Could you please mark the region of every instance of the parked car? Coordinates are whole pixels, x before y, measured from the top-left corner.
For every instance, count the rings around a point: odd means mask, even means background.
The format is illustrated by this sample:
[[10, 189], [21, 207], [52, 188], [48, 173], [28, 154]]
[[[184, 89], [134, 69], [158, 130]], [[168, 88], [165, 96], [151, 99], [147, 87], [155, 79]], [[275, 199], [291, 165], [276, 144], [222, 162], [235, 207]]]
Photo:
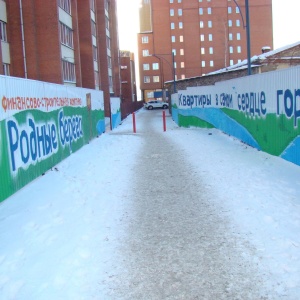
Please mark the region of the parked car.
[[148, 110], [152, 110], [154, 108], [159, 108], [166, 109], [170, 106], [169, 105], [167, 102], [156, 100], [152, 100], [154, 101], [149, 101], [145, 103], [144, 107], [148, 109]]

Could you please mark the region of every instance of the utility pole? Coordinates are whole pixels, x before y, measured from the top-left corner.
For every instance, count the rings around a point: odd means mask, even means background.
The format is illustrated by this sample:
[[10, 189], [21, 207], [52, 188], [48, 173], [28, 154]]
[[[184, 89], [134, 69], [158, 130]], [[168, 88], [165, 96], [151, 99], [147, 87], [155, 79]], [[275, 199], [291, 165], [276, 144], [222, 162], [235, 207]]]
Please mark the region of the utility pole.
[[249, 7], [248, 0], [245, 0], [246, 18], [246, 24], [247, 42], [247, 53], [248, 71], [248, 75], [251, 75], [251, 53], [250, 36], [250, 24]]

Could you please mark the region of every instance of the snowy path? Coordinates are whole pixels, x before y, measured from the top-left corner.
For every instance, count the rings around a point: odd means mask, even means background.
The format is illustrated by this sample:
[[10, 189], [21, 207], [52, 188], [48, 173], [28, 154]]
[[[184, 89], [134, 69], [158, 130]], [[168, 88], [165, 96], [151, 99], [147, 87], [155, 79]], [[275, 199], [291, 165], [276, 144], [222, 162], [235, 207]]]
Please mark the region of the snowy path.
[[167, 116], [167, 132], [162, 132], [162, 110], [148, 111], [142, 110], [137, 113], [137, 133], [133, 135], [130, 117], [115, 130], [104, 134], [14, 195], [0, 204], [0, 300], [77, 300], [202, 299], [277, 299], [298, 300], [300, 293], [300, 168], [275, 157], [259, 152], [216, 130], [178, 128], [171, 119]]
[[[133, 179], [130, 211], [127, 217], [125, 238], [118, 252], [121, 268], [118, 272], [112, 268], [107, 275], [114, 279], [110, 285], [111, 291], [108, 298], [117, 299], [267, 299], [268, 293], [264, 288], [263, 280], [252, 260], [246, 259], [258, 255], [245, 239], [239, 238], [232, 234], [226, 219], [221, 215], [224, 208], [217, 205], [213, 198], [213, 186], [206, 187], [201, 176], [185, 158], [185, 152], [157, 126], [157, 118], [161, 118], [161, 111], [144, 112], [139, 123], [139, 132], [143, 138], [143, 147], [139, 154], [135, 168], [136, 177]], [[174, 127], [169, 122], [168, 127]]]

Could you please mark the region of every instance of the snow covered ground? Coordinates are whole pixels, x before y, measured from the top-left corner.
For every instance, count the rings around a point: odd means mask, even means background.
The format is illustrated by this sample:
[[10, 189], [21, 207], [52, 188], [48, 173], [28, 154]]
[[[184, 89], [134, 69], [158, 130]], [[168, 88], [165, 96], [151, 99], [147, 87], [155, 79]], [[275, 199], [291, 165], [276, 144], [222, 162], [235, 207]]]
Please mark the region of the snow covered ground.
[[[251, 256], [246, 252], [241, 253], [245, 259], [258, 268], [269, 290], [275, 293], [266, 295], [264, 299], [282, 299], [295, 300], [300, 298], [300, 167], [252, 148], [216, 130], [180, 128], [167, 116], [167, 132], [162, 132], [161, 110], [151, 111], [140, 110], [136, 115], [137, 125], [137, 133], [133, 135], [131, 118], [126, 119], [123, 124], [113, 131], [104, 134], [5, 201], [0, 204], [0, 299], [32, 300], [36, 299], [138, 299], [140, 298], [118, 297], [111, 290], [115, 283], [113, 275], [109, 276], [111, 267], [122, 273], [122, 265], [118, 264], [118, 257], [111, 253], [119, 253], [130, 234], [127, 230], [133, 227], [129, 220], [134, 220], [136, 211], [131, 211], [136, 183], [146, 181], [139, 172], [139, 165], [149, 163], [149, 159], [143, 159], [143, 150], [151, 130], [153, 140], [153, 132], [180, 151], [171, 152], [167, 155], [178, 158], [179, 162], [192, 166], [189, 174], [191, 182], [200, 182], [210, 194], [214, 208], [222, 218], [229, 220], [229, 230], [241, 241], [247, 241], [254, 250], [255, 255]], [[156, 180], [170, 175], [164, 167], [160, 170], [158, 164], [158, 171], [153, 175]], [[169, 294], [165, 299], [195, 299], [191, 297], [179, 298], [179, 293]], [[148, 122], [142, 122], [143, 118], [151, 116], [151, 126], [147, 127]], [[160, 155], [159, 149], [153, 148], [153, 159]], [[226, 295], [221, 299], [232, 299], [228, 290]], [[164, 299], [147, 297], [145, 294], [143, 299]], [[187, 189], [187, 193], [193, 193], [192, 189]]]

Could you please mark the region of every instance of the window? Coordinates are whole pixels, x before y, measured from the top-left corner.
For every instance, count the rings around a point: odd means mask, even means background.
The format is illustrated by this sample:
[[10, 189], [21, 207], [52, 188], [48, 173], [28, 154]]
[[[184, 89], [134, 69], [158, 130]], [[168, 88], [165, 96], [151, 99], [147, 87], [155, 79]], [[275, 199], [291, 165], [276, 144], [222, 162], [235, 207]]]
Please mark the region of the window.
[[98, 61], [98, 51], [97, 47], [93, 46], [93, 57], [94, 61]]
[[98, 87], [99, 87], [99, 72], [95, 71], [94, 72], [95, 86]]
[[109, 20], [107, 16], [105, 16], [105, 28], [109, 30], [110, 26], [109, 25]]
[[203, 54], [204, 56], [205, 52], [205, 48], [202, 47], [201, 50], [201, 54]]
[[95, 12], [95, 0], [90, 0], [90, 6], [91, 10]]
[[149, 36], [143, 36], [142, 39], [142, 43], [144, 43], [144, 44], [149, 42], [148, 37]]
[[202, 61], [201, 63], [202, 67], [205, 67], [205, 61]]
[[232, 20], [228, 20], [228, 26], [231, 27], [232, 27]]
[[96, 36], [96, 23], [93, 21], [91, 21], [91, 27], [92, 35], [95, 36]]
[[233, 60], [230, 60], [230, 65], [231, 67], [234, 63]]
[[211, 28], [212, 28], [212, 21], [208, 21], [208, 27]]
[[213, 47], [210, 47], [209, 50], [209, 54], [213, 54]]
[[64, 24], [63, 23], [59, 23], [60, 29], [60, 39], [61, 43], [69, 47], [73, 48], [73, 33], [72, 29], [68, 27]]
[[150, 65], [148, 64], [143, 64], [143, 70], [150, 70]]
[[111, 75], [108, 76], [109, 80], [109, 87], [110, 93], [113, 93], [113, 79]]
[[236, 20], [236, 26], [239, 27], [240, 27], [240, 20]]
[[7, 34], [6, 27], [6, 23], [2, 21], [0, 21], [0, 40], [3, 41], [7, 42]]
[[230, 7], [228, 7], [228, 14], [231, 14], [232, 12], [232, 8]]
[[173, 53], [175, 57], [176, 55], [176, 49], [172, 49], [172, 53]]
[[175, 28], [175, 24], [173, 22], [169, 25], [171, 25], [171, 29], [174, 30]]
[[210, 8], [211, 7], [207, 8], [207, 13], [210, 14], [212, 13], [212, 9]]
[[181, 76], [181, 79], [185, 79], [185, 75], [183, 73]]
[[110, 68], [111, 70], [112, 66], [112, 60], [110, 56], [107, 57], [108, 64], [108, 68]]
[[174, 16], [174, 9], [170, 9], [170, 16]]
[[199, 15], [203, 15], [203, 8], [199, 8]]
[[[105, 0], [104, 6], [105, 6], [106, 11], [109, 11], [109, 8], [110, 6], [108, 2], [109, 2], [109, 0]], [[148, 0], [144, 0], [144, 3], [148, 2], [146, 1]]]
[[204, 28], [204, 22], [202, 21], [200, 21], [200, 28]]
[[183, 1], [179, 0], [178, 1], [178, 3], [181, 3]]
[[170, 3], [173, 3], [173, 0], [170, 0]]
[[183, 23], [181, 22], [179, 22], [179, 29], [182, 29], [183, 27]]
[[231, 45], [229, 48], [229, 52], [232, 53], [233, 53], [233, 47]]
[[150, 83], [150, 76], [144, 76], [144, 83]]
[[229, 33], [229, 39], [230, 41], [233, 40], [233, 36], [232, 33]]
[[7, 76], [10, 76], [9, 64], [5, 64], [4, 62], [3, 67], [3, 74]]
[[159, 76], [153, 76], [153, 82], [160, 82], [160, 80]]
[[184, 68], [185, 67], [185, 63], [183, 62], [181, 62], [181, 68]]
[[146, 92], [148, 98], [154, 98], [154, 92], [152, 91], [150, 92]]
[[237, 33], [237, 40], [240, 40], [241, 38], [240, 33]]
[[240, 53], [241, 53], [241, 46], [237, 46], [237, 52]]
[[240, 11], [238, 7], [236, 7], [236, 13], [240, 13]]
[[181, 16], [182, 16], [182, 9], [178, 9], [178, 15]]
[[185, 41], [184, 40], [183, 36], [182, 35], [179, 37], [180, 41], [181, 42]]
[[58, 0], [58, 3], [59, 7], [60, 7], [69, 14], [71, 14], [71, 1], [69, 0]]
[[62, 61], [63, 67], [63, 80], [66, 82], [76, 82], [75, 69], [75, 64], [64, 60]]
[[159, 63], [153, 63], [152, 65], [152, 69], [155, 70], [159, 70]]
[[107, 49], [111, 49], [111, 40], [109, 36], [106, 36], [106, 43]]
[[180, 49], [180, 55], [184, 55], [184, 49]]
[[210, 34], [208, 36], [209, 41], [212, 41], [213, 40], [213, 36], [214, 35]]
[[210, 63], [210, 67], [213, 67], [214, 65], [214, 61], [211, 60]]
[[142, 53], [143, 53], [143, 57], [149, 56], [149, 50], [143, 50]]
[[201, 34], [200, 37], [200, 41], [204, 41], [204, 34]]
[[171, 38], [172, 43], [175, 43], [176, 42], [176, 38], [177, 37], [173, 36]]

